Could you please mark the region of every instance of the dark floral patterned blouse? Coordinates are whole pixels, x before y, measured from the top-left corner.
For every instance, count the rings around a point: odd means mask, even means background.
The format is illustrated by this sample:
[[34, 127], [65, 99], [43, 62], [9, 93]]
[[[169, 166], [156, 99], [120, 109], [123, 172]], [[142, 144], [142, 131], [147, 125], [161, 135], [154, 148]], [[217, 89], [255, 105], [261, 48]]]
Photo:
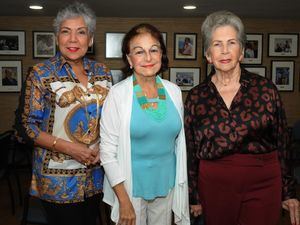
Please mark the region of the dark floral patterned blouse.
[[230, 109], [227, 108], [222, 98], [211, 80], [211, 75], [202, 83], [191, 90], [188, 95], [185, 104], [185, 126], [188, 155], [188, 169], [190, 200], [190, 204], [200, 204], [201, 201], [198, 195], [198, 179], [200, 159], [209, 160], [214, 160], [234, 153], [255, 154], [260, 154], [267, 153], [278, 150], [279, 159], [281, 164], [283, 183], [283, 199], [295, 198], [295, 181], [291, 176], [291, 171], [286, 162], [288, 155], [287, 147], [289, 138], [285, 114], [280, 97], [274, 84], [269, 80], [261, 76], [250, 73], [243, 69], [240, 80], [241, 85], [239, 90], [233, 100]]

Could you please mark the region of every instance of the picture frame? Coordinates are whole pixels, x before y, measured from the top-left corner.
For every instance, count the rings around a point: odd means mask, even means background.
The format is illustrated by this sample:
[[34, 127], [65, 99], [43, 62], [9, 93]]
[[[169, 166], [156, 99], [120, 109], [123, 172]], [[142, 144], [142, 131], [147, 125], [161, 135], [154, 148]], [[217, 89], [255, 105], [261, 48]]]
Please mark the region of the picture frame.
[[167, 33], [165, 32], [161, 32], [161, 33], [163, 37], [164, 43], [167, 49]]
[[88, 47], [88, 49], [86, 53], [87, 54], [91, 55], [95, 55], [95, 40], [92, 45]]
[[300, 71], [299, 69], [298, 80], [298, 90], [300, 93]]
[[174, 36], [174, 59], [191, 60], [196, 60], [197, 56], [197, 34], [195, 33], [175, 33]]
[[279, 57], [296, 57], [298, 56], [299, 40], [299, 34], [295, 33], [283, 34], [275, 33], [273, 34], [269, 34], [268, 37], [269, 43], [268, 52], [268, 56]]
[[109, 32], [105, 33], [105, 58], [110, 59], [121, 59], [122, 57], [122, 50], [121, 52], [123, 37], [124, 39], [125, 33], [123, 32]]
[[48, 58], [53, 57], [56, 53], [56, 41], [54, 32], [46, 31], [33, 31], [33, 36], [32, 34], [33, 40], [33, 58]]
[[25, 55], [25, 31], [0, 31], [0, 55]]
[[125, 76], [122, 70], [118, 69], [111, 69], [110, 72], [111, 70], [112, 78], [112, 83], [113, 85], [119, 82], [125, 78]]
[[179, 68], [173, 67], [174, 68], [170, 68], [170, 81], [176, 84], [180, 87], [182, 91], [188, 91], [192, 88], [199, 84], [200, 78], [200, 67], [190, 68], [182, 68], [184, 67]]
[[277, 61], [273, 60], [271, 63], [272, 70], [271, 75], [272, 73], [272, 80], [277, 87], [279, 91], [293, 91], [294, 87], [294, 74], [295, 62], [293, 61]]
[[244, 64], [262, 64], [262, 60], [263, 44], [263, 34], [246, 34], [246, 39], [244, 54], [244, 58], [242, 62]]
[[264, 66], [244, 66], [243, 68], [252, 73], [258, 74], [259, 75], [263, 77], [266, 77], [266, 67]]
[[1, 59], [0, 64], [0, 92], [20, 92], [22, 83], [22, 64], [21, 60], [9, 61], [2, 61]]

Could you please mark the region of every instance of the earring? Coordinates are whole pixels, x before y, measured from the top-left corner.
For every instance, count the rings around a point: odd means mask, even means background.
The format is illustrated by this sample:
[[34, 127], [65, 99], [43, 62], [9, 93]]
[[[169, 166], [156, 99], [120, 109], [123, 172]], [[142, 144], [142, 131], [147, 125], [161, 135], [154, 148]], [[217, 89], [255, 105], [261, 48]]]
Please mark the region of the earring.
[[130, 69], [133, 69], [133, 67], [134, 66], [130, 65]]

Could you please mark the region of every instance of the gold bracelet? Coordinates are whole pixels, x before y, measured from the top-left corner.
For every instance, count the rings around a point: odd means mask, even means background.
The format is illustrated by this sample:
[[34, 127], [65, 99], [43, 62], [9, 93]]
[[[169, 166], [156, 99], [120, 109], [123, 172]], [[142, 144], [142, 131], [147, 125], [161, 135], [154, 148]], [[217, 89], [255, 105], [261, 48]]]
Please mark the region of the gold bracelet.
[[56, 137], [54, 141], [53, 140], [52, 149], [54, 151], [56, 151], [55, 147], [59, 138], [60, 137]]

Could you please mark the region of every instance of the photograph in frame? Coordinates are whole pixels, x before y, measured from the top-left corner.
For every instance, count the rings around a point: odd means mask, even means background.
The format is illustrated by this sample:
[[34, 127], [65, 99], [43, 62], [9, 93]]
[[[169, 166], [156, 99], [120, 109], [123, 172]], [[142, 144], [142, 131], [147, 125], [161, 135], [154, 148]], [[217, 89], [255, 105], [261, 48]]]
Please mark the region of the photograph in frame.
[[247, 67], [249, 66], [244, 66], [244, 70], [245, 69], [250, 72], [253, 73], [257, 74], [263, 77], [266, 77], [266, 67], [264, 66], [256, 66], [258, 67], [253, 66], [249, 67], [251, 66]]
[[122, 46], [122, 42], [125, 35], [125, 33], [118, 32], [115, 33], [106, 33], [105, 36], [105, 58], [117, 59], [121, 59], [122, 57], [122, 52], [121, 50]]
[[272, 79], [273, 83], [276, 85], [279, 91], [293, 91], [294, 85], [294, 61], [272, 61], [272, 73], [271, 71]]
[[113, 69], [111, 71], [110, 69], [112, 76], [112, 83], [113, 85], [119, 82], [125, 78], [125, 76], [122, 71], [123, 70]]
[[245, 45], [244, 56], [244, 58], [242, 62], [244, 64], [262, 64], [262, 58], [263, 40], [263, 35], [261, 34], [246, 34], [246, 38], [247, 38]]
[[56, 53], [56, 49], [55, 36], [54, 32], [40, 31], [33, 31], [33, 58], [48, 58], [53, 57]]
[[268, 56], [279, 57], [297, 57], [298, 55], [298, 50], [299, 46], [298, 44], [299, 38], [299, 34], [269, 34], [269, 39]]
[[0, 55], [25, 55], [25, 32], [23, 31], [0, 31]]
[[0, 92], [20, 92], [22, 83], [22, 62], [20, 61], [0, 61], [0, 79], [1, 83], [0, 88]]
[[187, 91], [199, 84], [200, 78], [200, 68], [170, 68], [170, 81], [176, 84], [180, 87], [182, 91]]
[[197, 34], [195, 33], [175, 33], [174, 36], [174, 59], [194, 60], [197, 58]]

